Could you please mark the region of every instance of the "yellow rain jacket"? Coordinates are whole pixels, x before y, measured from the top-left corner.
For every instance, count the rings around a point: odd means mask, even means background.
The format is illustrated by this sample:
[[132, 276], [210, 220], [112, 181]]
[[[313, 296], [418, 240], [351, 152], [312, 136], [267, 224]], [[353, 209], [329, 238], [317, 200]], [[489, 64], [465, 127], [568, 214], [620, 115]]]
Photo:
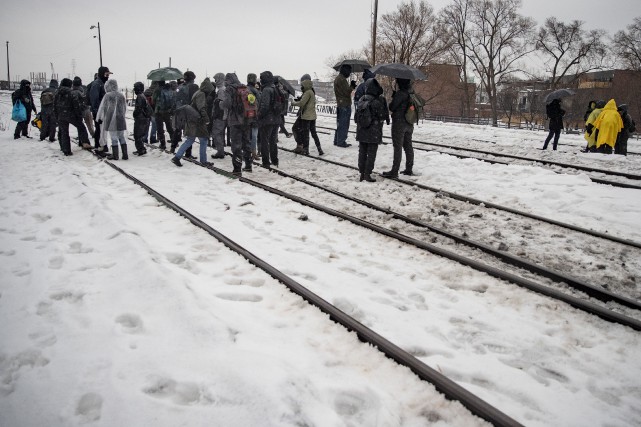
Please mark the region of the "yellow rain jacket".
[[[594, 123], [602, 111], [602, 108], [595, 108], [590, 114], [585, 124], [586, 128], [591, 124], [594, 126]], [[587, 131], [584, 134], [584, 138], [588, 143], [588, 147], [592, 147], [596, 146], [596, 137], [595, 139], [596, 133], [594, 128], [589, 135]]]
[[596, 144], [598, 149], [601, 145], [606, 144], [613, 148], [615, 146], [618, 134], [623, 129], [623, 123], [620, 115], [617, 110], [617, 106], [614, 99], [610, 99], [594, 123], [595, 128], [599, 130], [598, 138]]

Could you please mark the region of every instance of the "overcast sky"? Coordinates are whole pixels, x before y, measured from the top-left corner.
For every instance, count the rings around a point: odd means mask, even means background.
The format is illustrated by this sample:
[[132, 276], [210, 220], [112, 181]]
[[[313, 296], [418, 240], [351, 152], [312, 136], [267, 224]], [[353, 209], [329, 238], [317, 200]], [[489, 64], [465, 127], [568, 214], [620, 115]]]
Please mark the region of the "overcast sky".
[[[50, 77], [52, 63], [60, 78], [78, 75], [87, 83], [100, 66], [97, 30], [89, 30], [100, 21], [102, 40], [103, 64], [109, 67], [120, 84], [130, 87], [137, 79], [147, 84], [146, 75], [151, 69], [168, 65], [171, 56], [173, 66], [183, 71], [190, 69], [196, 73], [198, 82], [218, 72], [236, 71], [242, 82], [248, 73], [269, 70], [290, 79], [297, 79], [304, 73], [315, 74], [322, 80], [327, 79], [332, 71], [326, 65], [327, 60], [349, 50], [358, 49], [369, 42], [372, 0], [335, 0], [309, 1], [302, 0], [186, 1], [157, 1], [113, 0], [108, 2], [24, 0], [3, 2], [0, 18], [1, 41], [8, 41], [11, 78], [28, 78], [30, 72], [46, 72]], [[565, 22], [575, 19], [585, 21], [587, 29], [602, 28], [612, 34], [630, 24], [635, 16], [641, 16], [641, 3], [637, 0], [617, 0], [613, 2], [590, 0], [524, 0], [521, 13], [534, 19], [539, 24], [552, 15]], [[401, 0], [379, 0], [379, 16], [397, 9]], [[451, 0], [435, 0], [430, 2], [437, 12]], [[0, 76], [4, 81], [7, 75], [6, 46]]]

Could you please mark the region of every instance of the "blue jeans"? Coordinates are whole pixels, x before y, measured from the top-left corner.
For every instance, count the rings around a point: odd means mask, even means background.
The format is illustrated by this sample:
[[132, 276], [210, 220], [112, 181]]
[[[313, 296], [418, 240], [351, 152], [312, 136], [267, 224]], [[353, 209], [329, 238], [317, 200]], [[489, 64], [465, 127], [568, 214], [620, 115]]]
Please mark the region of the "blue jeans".
[[258, 131], [258, 127], [251, 127], [250, 133], [251, 131], [250, 138], [252, 152], [257, 150], [257, 143]]
[[[186, 150], [192, 146], [196, 139], [196, 137], [190, 136], [186, 137], [185, 136], [185, 140], [181, 145], [175, 155], [176, 159], [181, 159], [183, 156]], [[204, 164], [207, 162], [207, 158], [206, 153], [208, 141], [208, 137], [197, 137], [200, 144], [200, 155], [199, 159], [200, 163]]]
[[337, 128], [335, 134], [334, 141], [334, 145], [342, 146], [346, 145], [347, 137], [349, 128], [349, 124], [351, 116], [351, 106], [347, 106], [345, 107], [337, 107]]

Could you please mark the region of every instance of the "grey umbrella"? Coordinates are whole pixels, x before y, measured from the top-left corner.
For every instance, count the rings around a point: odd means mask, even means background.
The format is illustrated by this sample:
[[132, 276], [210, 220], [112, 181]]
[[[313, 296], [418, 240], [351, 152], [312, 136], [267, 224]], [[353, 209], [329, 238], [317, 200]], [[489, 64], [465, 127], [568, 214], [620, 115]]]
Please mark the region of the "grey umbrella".
[[379, 64], [371, 68], [369, 71], [378, 75], [383, 75], [395, 78], [399, 78], [411, 80], [426, 80], [427, 76], [422, 72], [416, 68], [403, 63], [390, 63], [386, 64]]
[[295, 96], [295, 90], [291, 84], [286, 80], [280, 76], [277, 75], [273, 77], [276, 82], [281, 82], [281, 85], [282, 83], [284, 89], [292, 95]]
[[371, 65], [365, 60], [357, 59], [345, 59], [332, 66], [337, 71], [339, 71], [342, 65], [351, 65], [353, 73], [361, 73], [366, 69], [370, 69]]
[[567, 89], [559, 89], [549, 93], [545, 98], [545, 102], [546, 104], [550, 104], [554, 99], [563, 99], [563, 98], [575, 95], [575, 92], [571, 90]]
[[169, 67], [164, 67], [162, 68], [154, 69], [147, 74], [147, 79], [153, 81], [168, 81], [183, 78], [183, 73], [179, 70], [175, 68]]

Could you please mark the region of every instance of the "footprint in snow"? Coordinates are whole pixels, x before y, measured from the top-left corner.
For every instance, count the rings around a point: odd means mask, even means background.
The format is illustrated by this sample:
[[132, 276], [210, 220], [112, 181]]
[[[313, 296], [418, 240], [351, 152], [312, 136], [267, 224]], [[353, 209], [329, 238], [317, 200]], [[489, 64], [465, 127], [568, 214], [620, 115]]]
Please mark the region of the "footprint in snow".
[[98, 394], [90, 392], [83, 395], [79, 400], [77, 404], [75, 413], [81, 420], [84, 423], [100, 420], [103, 401], [103, 398]]
[[242, 294], [224, 293], [220, 293], [215, 295], [221, 299], [230, 301], [249, 302], [259, 302], [263, 299], [261, 296], [252, 294], [246, 294], [248, 295]]
[[122, 314], [115, 319], [116, 323], [120, 325], [123, 332], [130, 334], [135, 334], [139, 333], [143, 331], [143, 323], [142, 319], [139, 315], [130, 313]]

